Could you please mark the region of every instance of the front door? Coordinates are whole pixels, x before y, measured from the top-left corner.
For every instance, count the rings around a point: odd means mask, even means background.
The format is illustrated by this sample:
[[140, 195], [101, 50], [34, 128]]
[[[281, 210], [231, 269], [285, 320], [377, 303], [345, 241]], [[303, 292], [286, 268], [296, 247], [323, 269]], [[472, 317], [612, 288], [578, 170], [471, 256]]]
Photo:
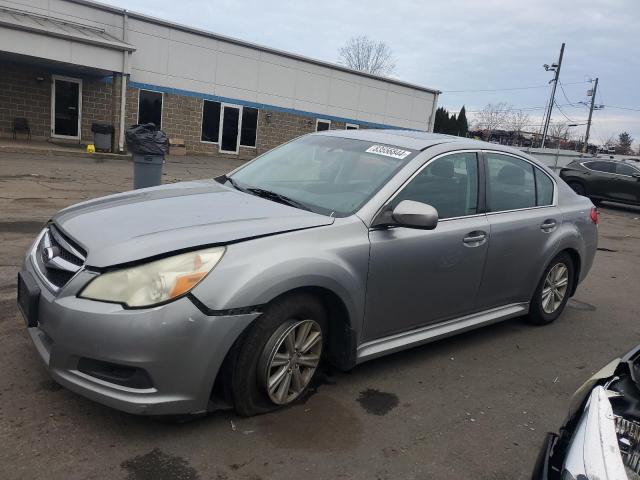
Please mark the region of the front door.
[[220, 144], [219, 151], [226, 153], [238, 153], [239, 149], [239, 140], [241, 111], [241, 107], [228, 105], [223, 105], [221, 110], [220, 131], [219, 138]]
[[52, 107], [51, 130], [52, 137], [74, 139], [80, 140], [81, 108], [82, 80], [68, 77], [53, 76], [52, 89]]
[[431, 161], [410, 180], [390, 202], [390, 209], [403, 200], [413, 200], [432, 205], [439, 212], [439, 223], [435, 229], [428, 231], [402, 227], [370, 230], [370, 266], [367, 286], [364, 342], [470, 313], [474, 310], [476, 296], [482, 277], [490, 233], [486, 215], [478, 213], [478, 159], [475, 152], [447, 154]]

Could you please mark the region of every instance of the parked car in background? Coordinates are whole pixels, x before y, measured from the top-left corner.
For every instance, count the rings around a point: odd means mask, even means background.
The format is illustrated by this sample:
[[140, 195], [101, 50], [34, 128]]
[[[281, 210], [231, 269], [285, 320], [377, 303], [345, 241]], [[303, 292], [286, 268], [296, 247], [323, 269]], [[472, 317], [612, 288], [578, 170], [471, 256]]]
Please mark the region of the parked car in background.
[[592, 265], [597, 243], [597, 211], [589, 200], [577, 195], [548, 168], [516, 149], [458, 137], [394, 130], [332, 130], [295, 139], [216, 179], [180, 183], [113, 195], [69, 207], [53, 217], [31, 247], [19, 277], [18, 300], [37, 350], [56, 381], [89, 398], [126, 411], [143, 414], [201, 413], [225, 403], [246, 416], [287, 405], [305, 393], [322, 358], [345, 370], [373, 358], [512, 317], [526, 315], [537, 325], [555, 321]]
[[640, 204], [640, 164], [633, 159], [619, 161], [595, 159], [578, 159], [573, 161], [560, 171], [560, 177], [577, 193], [588, 197], [596, 203], [605, 200], [635, 205]]
[[621, 358], [614, 360], [589, 379], [573, 396], [568, 416], [558, 433], [547, 434], [532, 476], [533, 480], [640, 480], [640, 345]]

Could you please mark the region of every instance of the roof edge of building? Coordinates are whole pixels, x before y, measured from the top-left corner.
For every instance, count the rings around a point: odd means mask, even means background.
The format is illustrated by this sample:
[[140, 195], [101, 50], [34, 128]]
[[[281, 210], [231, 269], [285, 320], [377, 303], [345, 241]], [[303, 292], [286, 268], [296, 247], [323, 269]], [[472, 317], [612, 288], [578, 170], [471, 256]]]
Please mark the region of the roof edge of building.
[[359, 71], [337, 64], [261, 45], [241, 40], [236, 38], [214, 33], [209, 31], [162, 19], [148, 15], [133, 11], [116, 7], [92, 0], [68, 0], [68, 1], [105, 11], [122, 14], [127, 14], [130, 18], [134, 18], [150, 22], [159, 25], [168, 27], [230, 43], [305, 62], [349, 73], [356, 75], [438, 95], [443, 93], [439, 90], [392, 78], [375, 75]]

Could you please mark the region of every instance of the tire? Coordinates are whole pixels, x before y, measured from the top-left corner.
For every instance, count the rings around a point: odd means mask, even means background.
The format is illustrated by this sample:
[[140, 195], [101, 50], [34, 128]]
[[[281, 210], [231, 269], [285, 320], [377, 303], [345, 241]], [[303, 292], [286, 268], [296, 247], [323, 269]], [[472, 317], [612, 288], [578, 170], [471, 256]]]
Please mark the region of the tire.
[[[532, 323], [538, 325], [545, 325], [551, 323], [561, 315], [569, 298], [570, 293], [573, 289], [575, 280], [575, 268], [571, 258], [567, 253], [562, 252], [551, 261], [545, 270], [541, 278], [530, 303], [529, 320]], [[553, 293], [554, 286], [558, 295], [546, 295], [549, 287]], [[566, 278], [566, 283], [561, 286], [560, 277]], [[562, 298], [558, 299], [559, 294], [562, 294]], [[555, 282], [553, 286], [548, 282]], [[551, 274], [552, 270], [556, 273]]]
[[583, 184], [573, 181], [575, 182], [569, 182], [568, 185], [573, 189], [575, 193], [582, 196], [586, 196], [586, 190]]
[[[326, 312], [321, 302], [310, 294], [296, 294], [276, 301], [268, 306], [260, 317], [252, 324], [234, 349], [226, 377], [228, 393], [237, 413], [244, 417], [265, 413], [290, 404], [302, 397], [312, 383], [324, 349], [324, 344], [328, 333]], [[290, 340], [303, 332], [308, 327], [311, 335], [320, 331], [320, 337], [314, 344], [310, 356], [299, 353], [296, 347], [296, 354], [290, 356], [289, 363], [282, 366], [271, 366], [273, 362], [281, 362], [274, 355], [285, 356], [287, 342], [286, 335]], [[272, 379], [283, 367], [287, 369], [283, 380], [275, 391], [270, 392], [267, 386], [270, 372]], [[303, 365], [303, 360], [318, 356], [318, 361], [313, 369], [308, 365]], [[286, 388], [285, 396], [278, 401], [278, 391], [282, 392]], [[305, 384], [302, 389], [297, 388], [301, 383]], [[285, 386], [286, 381], [291, 382]]]

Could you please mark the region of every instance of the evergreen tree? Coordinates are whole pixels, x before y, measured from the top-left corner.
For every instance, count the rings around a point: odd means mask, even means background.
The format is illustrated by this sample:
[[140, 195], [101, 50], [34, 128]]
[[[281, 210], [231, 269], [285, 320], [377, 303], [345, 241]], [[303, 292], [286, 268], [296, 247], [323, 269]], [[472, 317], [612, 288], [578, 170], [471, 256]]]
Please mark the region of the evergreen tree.
[[468, 132], [468, 122], [466, 116], [466, 110], [464, 104], [457, 117], [456, 124], [456, 132], [455, 134], [462, 137], [466, 137]]
[[448, 120], [448, 112], [442, 107], [438, 107], [435, 114], [434, 129], [434, 133], [446, 133], [447, 126]]

